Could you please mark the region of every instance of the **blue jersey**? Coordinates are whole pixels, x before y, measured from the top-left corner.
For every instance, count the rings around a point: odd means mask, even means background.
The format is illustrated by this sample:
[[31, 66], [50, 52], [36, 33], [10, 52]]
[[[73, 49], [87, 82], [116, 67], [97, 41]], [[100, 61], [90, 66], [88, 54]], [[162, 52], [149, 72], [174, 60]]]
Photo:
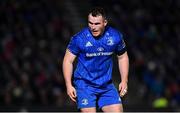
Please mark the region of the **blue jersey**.
[[126, 51], [126, 47], [121, 33], [115, 29], [111, 27], [106, 27], [104, 32], [98, 39], [94, 38], [89, 29], [90, 28], [85, 28], [78, 33], [73, 36], [68, 46], [68, 49], [70, 52], [78, 57], [78, 62], [76, 68], [74, 72], [74, 79], [80, 79], [85, 81], [89, 84], [94, 86], [95, 87], [99, 87], [108, 84], [111, 80], [112, 82], [112, 70], [113, 64], [112, 55], [113, 53], [120, 54], [124, 53]]

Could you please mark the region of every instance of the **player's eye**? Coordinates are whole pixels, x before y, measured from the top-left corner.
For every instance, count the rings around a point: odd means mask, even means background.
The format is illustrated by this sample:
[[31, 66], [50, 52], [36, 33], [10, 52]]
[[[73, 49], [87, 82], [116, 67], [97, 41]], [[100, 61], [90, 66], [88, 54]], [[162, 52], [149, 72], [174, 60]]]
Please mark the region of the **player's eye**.
[[101, 23], [95, 23], [95, 25], [99, 25]]
[[93, 23], [89, 21], [89, 25], [90, 23], [92, 26]]

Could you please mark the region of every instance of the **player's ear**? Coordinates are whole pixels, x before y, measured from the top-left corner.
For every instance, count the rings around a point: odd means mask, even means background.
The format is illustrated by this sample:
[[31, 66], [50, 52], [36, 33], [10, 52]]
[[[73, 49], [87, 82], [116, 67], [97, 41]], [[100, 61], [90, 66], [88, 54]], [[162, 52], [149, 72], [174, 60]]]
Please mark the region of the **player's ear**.
[[106, 18], [104, 21], [104, 26], [106, 26], [108, 22]]

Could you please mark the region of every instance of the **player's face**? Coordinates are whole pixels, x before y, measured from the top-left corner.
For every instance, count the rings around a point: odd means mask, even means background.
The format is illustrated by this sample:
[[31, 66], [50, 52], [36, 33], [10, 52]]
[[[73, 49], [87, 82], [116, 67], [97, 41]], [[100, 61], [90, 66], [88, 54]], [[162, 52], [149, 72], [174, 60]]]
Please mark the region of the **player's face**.
[[103, 34], [105, 27], [107, 24], [107, 20], [106, 20], [101, 16], [97, 16], [95, 17], [90, 14], [89, 13], [88, 20], [88, 25], [90, 29], [93, 36], [96, 37], [101, 36], [99, 35]]

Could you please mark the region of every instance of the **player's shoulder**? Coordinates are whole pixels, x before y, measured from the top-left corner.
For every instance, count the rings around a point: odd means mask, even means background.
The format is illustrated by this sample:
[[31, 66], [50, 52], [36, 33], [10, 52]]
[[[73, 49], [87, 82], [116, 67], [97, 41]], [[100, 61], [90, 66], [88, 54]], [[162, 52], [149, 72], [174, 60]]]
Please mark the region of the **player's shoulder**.
[[87, 35], [89, 31], [87, 27], [84, 28], [78, 32], [73, 36], [73, 38], [80, 39], [81, 39]]
[[109, 26], [107, 28], [107, 32], [112, 36], [122, 38], [123, 35], [122, 35], [121, 31], [120, 31], [117, 29], [113, 27]]

